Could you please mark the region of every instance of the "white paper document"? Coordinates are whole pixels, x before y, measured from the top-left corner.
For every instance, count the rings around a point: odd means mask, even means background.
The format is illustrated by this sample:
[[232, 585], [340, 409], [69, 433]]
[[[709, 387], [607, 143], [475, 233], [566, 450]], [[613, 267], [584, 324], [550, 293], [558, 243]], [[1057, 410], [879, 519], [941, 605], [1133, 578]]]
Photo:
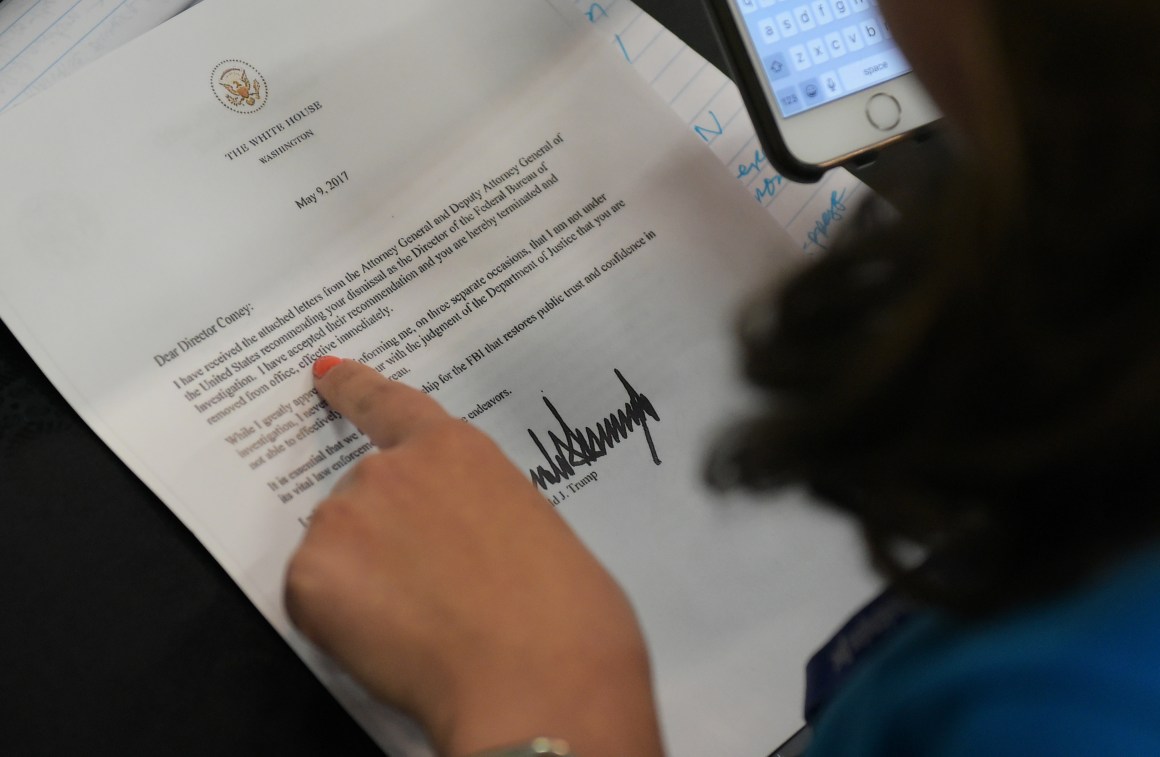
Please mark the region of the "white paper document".
[[765, 755], [800, 724], [804, 661], [849, 611], [876, 590], [852, 527], [801, 498], [786, 495], [761, 504], [714, 496], [701, 483], [702, 464], [713, 438], [752, 398], [736, 375], [733, 329], [737, 307], [754, 286], [801, 259], [801, 249], [638, 76], [614, 60], [568, 2], [560, 10], [542, 0], [454, 2], [208, 0], [0, 117], [0, 315], [79, 413], [201, 540], [270, 621], [376, 740], [394, 755], [430, 754], [414, 725], [364, 695], [291, 629], [280, 603], [284, 568], [316, 503], [369, 445], [355, 429], [324, 406], [312, 389], [308, 367], [319, 354], [348, 356], [431, 393], [452, 412], [485, 429], [538, 484], [627, 590], [640, 615], [652, 651], [664, 733], [672, 755]]
[[[772, 167], [764, 153], [736, 86], [729, 78], [630, 0], [572, 0], [573, 9], [597, 30], [608, 35], [610, 52], [635, 70], [711, 150], [807, 254], [827, 250], [850, 212], [867, 195], [867, 187], [842, 168], [831, 169], [817, 184], [800, 184], [787, 180]], [[0, 114], [96, 59], [201, 0], [5, 0], [0, 6]]]

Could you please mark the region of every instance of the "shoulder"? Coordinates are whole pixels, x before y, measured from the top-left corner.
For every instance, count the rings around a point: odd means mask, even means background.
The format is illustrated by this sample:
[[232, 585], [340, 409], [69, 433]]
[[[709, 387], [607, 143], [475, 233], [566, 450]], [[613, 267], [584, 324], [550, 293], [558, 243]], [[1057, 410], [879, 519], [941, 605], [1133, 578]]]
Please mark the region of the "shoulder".
[[1065, 597], [981, 623], [967, 625], [934, 616], [917, 617], [854, 675], [818, 722], [811, 757], [913, 753], [941, 757], [1043, 753], [1065, 753], [1071, 755], [1160, 754], [1160, 549], [1133, 558], [1102, 578]]

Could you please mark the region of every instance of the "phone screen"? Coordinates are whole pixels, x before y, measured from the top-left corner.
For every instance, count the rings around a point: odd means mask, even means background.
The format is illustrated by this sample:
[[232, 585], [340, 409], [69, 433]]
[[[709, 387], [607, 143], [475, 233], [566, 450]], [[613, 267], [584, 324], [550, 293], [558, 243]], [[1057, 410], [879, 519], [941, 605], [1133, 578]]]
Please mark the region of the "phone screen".
[[897, 47], [877, 8], [876, 0], [730, 0], [740, 9], [746, 32], [758, 57], [782, 116], [788, 118], [828, 102], [866, 89], [909, 72], [911, 68]]

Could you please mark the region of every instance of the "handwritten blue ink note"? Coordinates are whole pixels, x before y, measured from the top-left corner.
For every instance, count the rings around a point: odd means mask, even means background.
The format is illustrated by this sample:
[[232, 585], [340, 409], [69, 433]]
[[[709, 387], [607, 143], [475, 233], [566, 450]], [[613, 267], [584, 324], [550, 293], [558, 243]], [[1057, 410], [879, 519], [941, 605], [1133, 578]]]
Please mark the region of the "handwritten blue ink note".
[[751, 161], [738, 165], [737, 179], [743, 179], [747, 177], [751, 174], [760, 172], [767, 161], [765, 154], [762, 150], [758, 149], [753, 151], [753, 157]]
[[827, 249], [829, 240], [834, 228], [834, 224], [842, 220], [847, 212], [847, 207], [844, 203], [846, 192], [834, 190], [831, 194], [829, 207], [823, 211], [821, 215], [815, 222], [814, 228], [807, 233], [807, 242], [803, 245], [803, 249], [809, 250], [811, 246], [821, 249]]

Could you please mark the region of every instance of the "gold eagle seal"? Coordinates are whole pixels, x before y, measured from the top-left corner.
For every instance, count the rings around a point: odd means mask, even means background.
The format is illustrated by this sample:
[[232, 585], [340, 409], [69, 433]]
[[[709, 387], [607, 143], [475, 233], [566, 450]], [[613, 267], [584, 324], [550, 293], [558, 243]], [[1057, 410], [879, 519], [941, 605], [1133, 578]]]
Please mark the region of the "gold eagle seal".
[[215, 96], [222, 105], [233, 111], [241, 113], [251, 113], [260, 110], [265, 104], [268, 94], [268, 90], [265, 79], [255, 67], [245, 61], [234, 59], [220, 61], [215, 67], [211, 76], [211, 83]]

